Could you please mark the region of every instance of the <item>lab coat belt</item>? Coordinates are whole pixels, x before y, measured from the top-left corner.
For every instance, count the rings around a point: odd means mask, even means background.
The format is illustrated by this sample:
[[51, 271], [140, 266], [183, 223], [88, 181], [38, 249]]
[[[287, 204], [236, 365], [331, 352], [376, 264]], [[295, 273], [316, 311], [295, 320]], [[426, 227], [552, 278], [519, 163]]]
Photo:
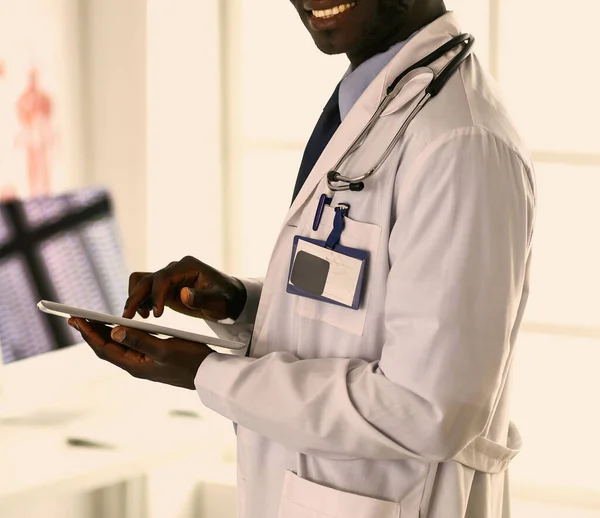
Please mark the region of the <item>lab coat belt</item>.
[[481, 436], [478, 437], [457, 455], [451, 459], [465, 466], [480, 472], [492, 474], [496, 474], [504, 472], [513, 458], [520, 452], [522, 444], [522, 438], [516, 426], [511, 422], [509, 426], [507, 445], [504, 446]]

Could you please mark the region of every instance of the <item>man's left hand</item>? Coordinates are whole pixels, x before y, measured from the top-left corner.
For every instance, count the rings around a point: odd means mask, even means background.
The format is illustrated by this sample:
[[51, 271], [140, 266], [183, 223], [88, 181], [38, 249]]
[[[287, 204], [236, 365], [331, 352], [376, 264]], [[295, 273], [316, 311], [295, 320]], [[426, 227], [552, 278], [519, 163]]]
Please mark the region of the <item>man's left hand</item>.
[[69, 324], [80, 332], [83, 338], [91, 347], [98, 357], [115, 365], [126, 371], [134, 377], [194, 390], [194, 380], [199, 367], [206, 357], [214, 351], [206, 345], [174, 338], [168, 339], [160, 339], [145, 332], [123, 327], [116, 327], [112, 329], [104, 324], [92, 323], [80, 318], [70, 318]]

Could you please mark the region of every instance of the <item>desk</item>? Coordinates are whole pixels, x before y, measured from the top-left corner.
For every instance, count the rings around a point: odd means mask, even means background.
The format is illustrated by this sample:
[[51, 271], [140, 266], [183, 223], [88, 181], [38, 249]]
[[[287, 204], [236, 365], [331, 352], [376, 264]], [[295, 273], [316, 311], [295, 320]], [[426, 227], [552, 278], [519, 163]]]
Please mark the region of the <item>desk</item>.
[[[136, 379], [97, 358], [87, 346], [80, 345], [4, 366], [1, 376], [4, 394], [0, 402], [0, 516], [4, 516], [8, 508], [29, 499], [39, 500], [48, 497], [97, 489], [142, 475], [152, 469], [174, 460], [200, 454], [205, 461], [199, 467], [198, 476], [223, 483], [235, 484], [235, 445], [231, 423], [202, 406], [196, 393]], [[113, 449], [92, 449], [69, 446], [66, 441], [71, 436], [111, 444]], [[200, 417], [175, 417], [169, 414], [174, 410], [197, 412]]]

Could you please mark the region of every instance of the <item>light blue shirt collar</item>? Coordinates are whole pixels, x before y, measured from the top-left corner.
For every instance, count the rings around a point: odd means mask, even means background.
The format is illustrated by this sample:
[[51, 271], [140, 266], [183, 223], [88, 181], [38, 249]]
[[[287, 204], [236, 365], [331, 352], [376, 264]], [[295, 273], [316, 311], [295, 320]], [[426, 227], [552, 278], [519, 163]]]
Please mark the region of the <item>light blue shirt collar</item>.
[[406, 40], [395, 44], [386, 51], [370, 58], [361, 64], [355, 70], [349, 69], [341, 82], [339, 92], [339, 106], [341, 121], [345, 118], [355, 104], [370, 84], [391, 61], [396, 54], [405, 46], [408, 40]]

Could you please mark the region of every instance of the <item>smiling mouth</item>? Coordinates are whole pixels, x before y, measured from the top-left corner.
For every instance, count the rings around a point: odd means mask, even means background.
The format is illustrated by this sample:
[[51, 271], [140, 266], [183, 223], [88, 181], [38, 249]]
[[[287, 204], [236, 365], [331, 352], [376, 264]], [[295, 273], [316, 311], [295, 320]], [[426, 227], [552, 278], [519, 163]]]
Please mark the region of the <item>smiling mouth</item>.
[[353, 9], [357, 5], [356, 1], [344, 4], [328, 9], [324, 10], [316, 10], [310, 11], [312, 17], [318, 19], [324, 20], [333, 18], [347, 11]]

